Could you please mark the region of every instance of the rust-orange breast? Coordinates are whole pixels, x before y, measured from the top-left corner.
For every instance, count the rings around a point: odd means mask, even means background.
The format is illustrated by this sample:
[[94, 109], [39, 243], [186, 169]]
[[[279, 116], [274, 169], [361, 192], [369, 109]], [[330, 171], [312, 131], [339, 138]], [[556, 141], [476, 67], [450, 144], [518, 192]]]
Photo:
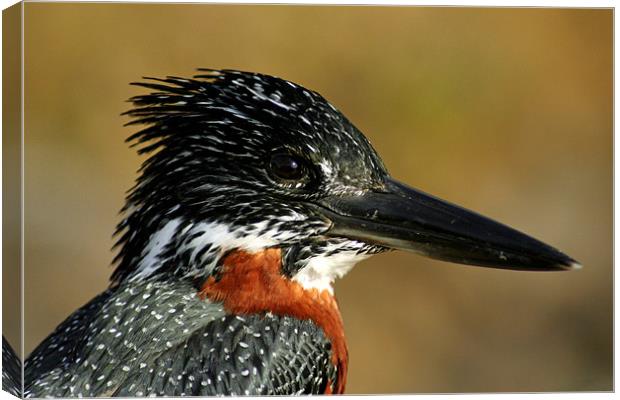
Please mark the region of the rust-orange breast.
[[[337, 368], [337, 379], [333, 393], [339, 394], [344, 392], [347, 371], [348, 353], [344, 336], [343, 324], [337, 303], [334, 297], [326, 290], [320, 292], [316, 289], [305, 289], [298, 283], [284, 276], [281, 272], [281, 250], [274, 248], [255, 253], [240, 251], [231, 252], [224, 259], [220, 278], [209, 277], [202, 286], [199, 295], [214, 301], [222, 302], [226, 310], [231, 314], [240, 315], [258, 314], [270, 312], [275, 315], [289, 316], [302, 320], [310, 320], [322, 328], [325, 334], [332, 344], [332, 361]], [[326, 393], [333, 391], [328, 383]]]

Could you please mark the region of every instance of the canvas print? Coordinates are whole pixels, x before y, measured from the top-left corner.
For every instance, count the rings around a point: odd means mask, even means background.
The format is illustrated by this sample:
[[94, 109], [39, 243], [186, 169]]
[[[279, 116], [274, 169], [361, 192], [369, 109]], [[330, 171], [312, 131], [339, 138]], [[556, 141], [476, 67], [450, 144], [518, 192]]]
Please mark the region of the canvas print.
[[612, 391], [612, 13], [611, 9], [371, 7], [273, 5], [28, 3], [4, 11], [4, 78], [17, 77], [2, 93], [18, 98], [4, 112], [3, 160], [3, 230], [3, 389], [19, 397], [104, 397]]

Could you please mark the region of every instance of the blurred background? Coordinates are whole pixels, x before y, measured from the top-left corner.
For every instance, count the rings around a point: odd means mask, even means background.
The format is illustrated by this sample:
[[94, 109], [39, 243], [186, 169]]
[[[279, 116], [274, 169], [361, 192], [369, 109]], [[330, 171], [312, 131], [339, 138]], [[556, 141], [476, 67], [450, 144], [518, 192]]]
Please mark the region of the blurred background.
[[130, 106], [125, 100], [142, 91], [127, 84], [143, 76], [192, 75], [196, 67], [233, 68], [277, 75], [316, 90], [342, 110], [370, 139], [394, 176], [418, 188], [495, 218], [565, 251], [585, 265], [581, 272], [537, 273], [492, 270], [439, 262], [400, 252], [378, 255], [358, 265], [336, 288], [348, 337], [350, 356], [348, 393], [384, 393], [612, 390], [612, 10], [558, 9], [270, 6], [25, 3], [25, 235], [25, 349], [28, 353], [66, 317], [105, 288], [112, 270], [112, 234], [126, 190], [131, 187], [142, 159], [122, 141], [134, 131], [123, 126], [129, 119], [118, 115]]

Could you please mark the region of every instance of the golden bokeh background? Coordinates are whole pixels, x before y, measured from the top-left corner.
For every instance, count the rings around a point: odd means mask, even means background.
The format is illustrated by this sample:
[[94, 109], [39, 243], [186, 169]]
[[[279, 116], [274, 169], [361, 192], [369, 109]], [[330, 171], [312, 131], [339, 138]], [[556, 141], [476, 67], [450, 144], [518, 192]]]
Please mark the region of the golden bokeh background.
[[528, 9], [144, 4], [61, 4], [25, 3], [25, 349], [27, 354], [63, 319], [106, 287], [112, 268], [112, 234], [124, 196], [142, 160], [123, 141], [134, 129], [123, 127], [128, 98], [141, 92], [127, 84], [143, 76], [192, 75], [195, 67], [228, 68], [262, 72], [289, 79], [321, 93], [344, 112], [370, 139], [394, 176], [418, 188], [500, 220], [552, 244], [582, 262], [583, 270], [565, 273], [531, 273], [458, 266], [400, 252], [379, 255], [363, 262], [336, 286], [350, 346], [348, 393], [383, 393], [612, 390], [612, 9]]

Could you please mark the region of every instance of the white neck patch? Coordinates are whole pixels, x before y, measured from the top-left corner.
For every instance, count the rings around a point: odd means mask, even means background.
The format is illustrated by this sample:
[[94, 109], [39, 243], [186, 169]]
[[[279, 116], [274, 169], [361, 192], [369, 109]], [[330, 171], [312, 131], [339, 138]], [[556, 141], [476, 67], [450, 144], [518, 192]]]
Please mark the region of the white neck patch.
[[292, 279], [297, 282], [305, 289], [316, 289], [320, 292], [326, 290], [333, 295], [333, 289], [332, 285], [336, 278], [340, 278], [347, 274], [355, 265], [356, 263], [369, 257], [369, 254], [359, 254], [354, 251], [344, 251], [327, 256], [321, 255], [310, 258], [306, 265], [294, 275]]

